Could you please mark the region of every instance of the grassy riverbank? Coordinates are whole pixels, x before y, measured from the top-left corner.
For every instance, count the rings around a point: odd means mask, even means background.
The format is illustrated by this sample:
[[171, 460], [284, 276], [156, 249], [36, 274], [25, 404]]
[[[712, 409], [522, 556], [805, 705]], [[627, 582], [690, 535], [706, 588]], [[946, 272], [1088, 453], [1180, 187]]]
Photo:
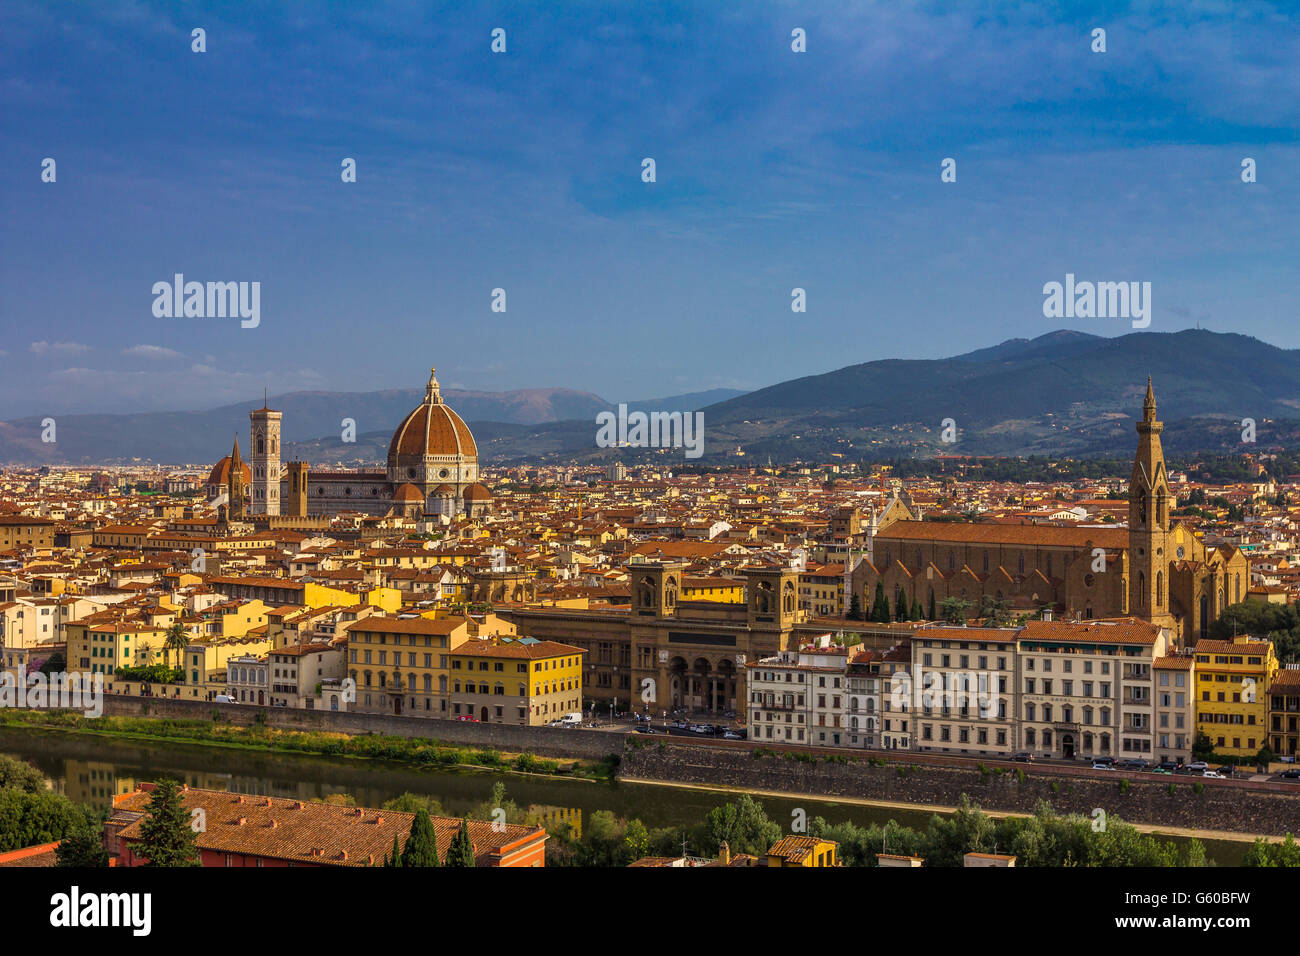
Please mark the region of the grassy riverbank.
[[165, 718], [100, 717], [91, 719], [73, 711], [41, 711], [0, 709], [0, 727], [15, 727], [111, 737], [129, 740], [159, 740], [235, 749], [389, 761], [419, 766], [480, 768], [495, 771], [600, 779], [612, 778], [617, 769], [612, 761], [562, 761], [539, 757], [527, 752], [505, 753], [496, 750], [461, 747], [426, 738], [409, 738], [385, 735], [354, 735], [316, 731], [290, 731], [259, 724], [243, 726], [214, 721]]

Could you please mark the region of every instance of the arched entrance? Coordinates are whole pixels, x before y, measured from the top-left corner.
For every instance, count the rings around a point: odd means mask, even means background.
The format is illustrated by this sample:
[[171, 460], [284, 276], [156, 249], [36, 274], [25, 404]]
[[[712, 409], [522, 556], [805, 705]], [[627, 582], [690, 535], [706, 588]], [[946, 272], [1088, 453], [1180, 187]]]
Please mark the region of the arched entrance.
[[480, 713], [480, 722], [488, 722], [488, 708], [482, 705]]
[[394, 715], [401, 715], [402, 713], [403, 698], [399, 696], [393, 696], [394, 711]]
[[681, 657], [674, 657], [669, 664], [669, 700], [673, 708], [685, 707], [685, 697], [687, 690], [687, 662]]
[[1075, 740], [1072, 734], [1063, 734], [1061, 740], [1061, 744], [1063, 755], [1066, 759], [1072, 759], [1075, 755]]

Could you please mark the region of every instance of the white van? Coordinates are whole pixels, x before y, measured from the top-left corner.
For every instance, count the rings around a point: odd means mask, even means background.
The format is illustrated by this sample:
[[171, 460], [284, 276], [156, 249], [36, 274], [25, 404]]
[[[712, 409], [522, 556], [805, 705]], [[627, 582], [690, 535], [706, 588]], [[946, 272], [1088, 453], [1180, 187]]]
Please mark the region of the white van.
[[215, 703], [236, 703], [234, 696], [225, 695], [216, 695], [213, 699]]
[[572, 728], [580, 727], [583, 721], [583, 716], [581, 712], [570, 712], [561, 717], [556, 723], [558, 726]]

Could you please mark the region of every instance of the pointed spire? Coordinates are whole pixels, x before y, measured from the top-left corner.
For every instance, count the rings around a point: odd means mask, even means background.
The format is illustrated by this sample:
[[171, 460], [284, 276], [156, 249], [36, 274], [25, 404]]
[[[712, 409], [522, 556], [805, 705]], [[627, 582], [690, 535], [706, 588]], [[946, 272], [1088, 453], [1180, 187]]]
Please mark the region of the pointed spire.
[[1144, 420], [1149, 421], [1154, 421], [1156, 412], [1156, 403], [1154, 395], [1151, 377], [1148, 376], [1147, 388], [1143, 406], [1144, 412]]
[[233, 464], [242, 461], [239, 448], [237, 432], [236, 432], [231, 458]]
[[426, 394], [426, 403], [431, 404], [441, 404], [440, 387], [436, 377], [436, 369], [431, 367], [429, 380], [427, 385]]

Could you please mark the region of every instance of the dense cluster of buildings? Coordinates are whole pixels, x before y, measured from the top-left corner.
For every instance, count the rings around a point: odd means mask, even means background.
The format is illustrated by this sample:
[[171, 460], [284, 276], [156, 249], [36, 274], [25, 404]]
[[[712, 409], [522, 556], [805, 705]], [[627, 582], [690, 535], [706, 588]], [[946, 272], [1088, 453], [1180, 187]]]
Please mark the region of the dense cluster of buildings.
[[[323, 470], [281, 460], [281, 414], [265, 405], [250, 411], [247, 463], [238, 445], [221, 461], [192, 468], [9, 469], [0, 474], [0, 667], [17, 674], [62, 656], [67, 671], [103, 678], [107, 693], [537, 725], [576, 711], [705, 712], [744, 723], [762, 740], [992, 754], [1017, 751], [1178, 757], [1204, 732], [1222, 752], [1297, 752], [1299, 697], [1294, 671], [1261, 636], [1216, 651], [1207, 629], [1231, 605], [1247, 599], [1290, 602], [1298, 521], [1271, 480], [1208, 489], [1166, 469], [1153, 390], [1148, 383], [1129, 477], [1016, 484], [979, 480], [979, 461], [944, 461], [935, 477], [898, 479], [888, 469], [843, 464], [673, 473], [668, 467], [551, 468], [482, 466], [470, 428], [445, 403], [432, 373], [422, 402], [396, 427], [382, 471]], [[919, 695], [927, 679], [952, 682], [996, 702], [983, 714], [922, 711], [917, 696], [897, 693], [904, 671]], [[789, 684], [800, 673], [817, 680], [817, 693], [799, 696]]]

